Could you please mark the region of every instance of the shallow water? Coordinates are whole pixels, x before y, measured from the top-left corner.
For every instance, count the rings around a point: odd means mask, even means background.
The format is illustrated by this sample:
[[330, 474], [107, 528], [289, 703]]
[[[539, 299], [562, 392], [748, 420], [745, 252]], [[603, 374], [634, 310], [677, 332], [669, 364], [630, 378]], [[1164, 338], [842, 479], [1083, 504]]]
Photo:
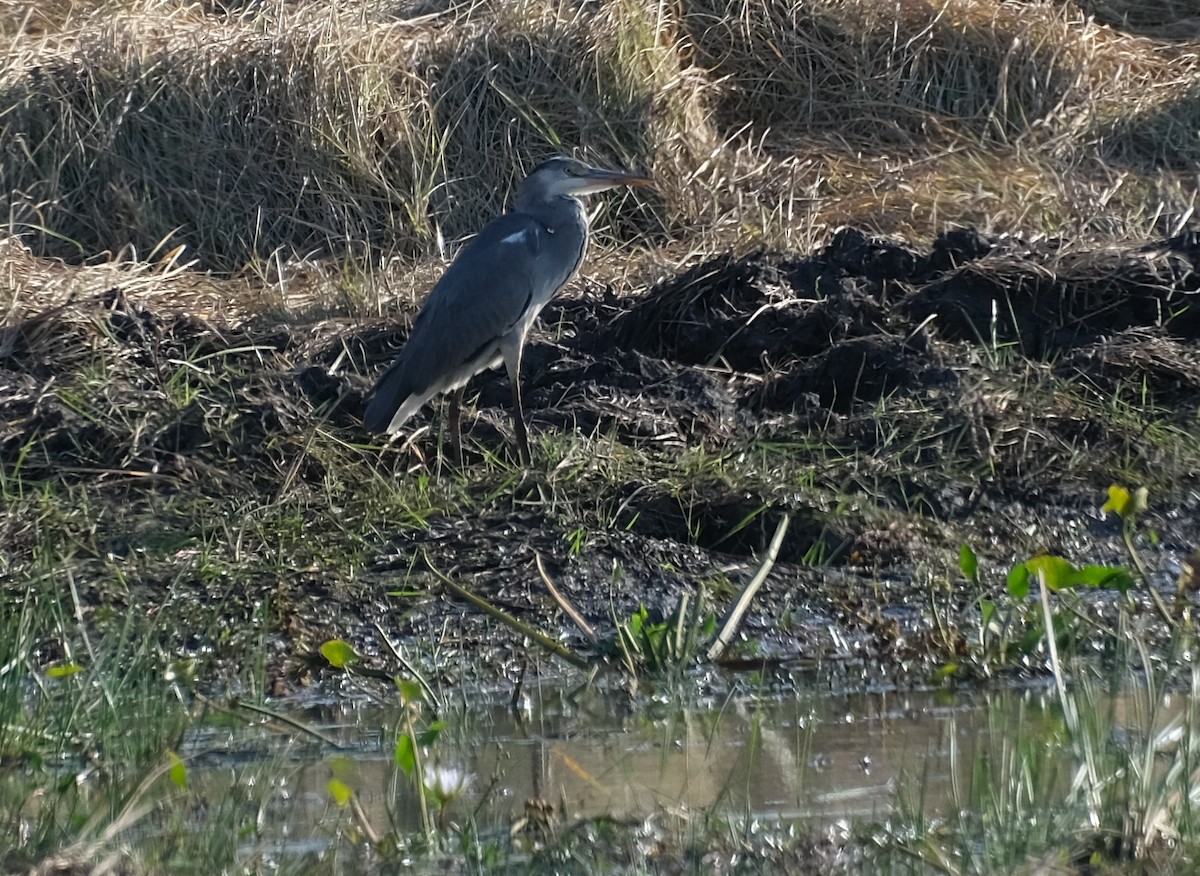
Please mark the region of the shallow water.
[[[624, 695], [591, 693], [576, 707], [557, 689], [536, 697], [517, 713], [501, 702], [460, 703], [443, 711], [446, 728], [429, 752], [428, 766], [467, 774], [469, 783], [447, 811], [451, 823], [473, 818], [481, 834], [502, 835], [525, 824], [528, 803], [544, 800], [558, 825], [598, 816], [637, 821], [657, 813], [719, 812], [766, 821], [798, 822], [819, 830], [846, 818], [884, 820], [902, 800], [931, 816], [954, 806], [953, 786], [968, 777], [974, 751], [1006, 734], [1049, 741], [1060, 724], [1045, 690], [1021, 691], [827, 693], [810, 691], [695, 699], [683, 708], [676, 699], [638, 698], [636, 710]], [[365, 819], [378, 832], [420, 833], [421, 823], [413, 783], [395, 766], [394, 753], [403, 714], [394, 706], [340, 703], [298, 709], [287, 714], [339, 743], [341, 750], [278, 725], [272, 730], [209, 729], [192, 735], [183, 754], [191, 765], [192, 787], [206, 797], [253, 796], [261, 800], [252, 839], [241, 847], [243, 855], [305, 855], [332, 844], [340, 829], [358, 821], [334, 801], [329, 782], [334, 778], [353, 789]]]

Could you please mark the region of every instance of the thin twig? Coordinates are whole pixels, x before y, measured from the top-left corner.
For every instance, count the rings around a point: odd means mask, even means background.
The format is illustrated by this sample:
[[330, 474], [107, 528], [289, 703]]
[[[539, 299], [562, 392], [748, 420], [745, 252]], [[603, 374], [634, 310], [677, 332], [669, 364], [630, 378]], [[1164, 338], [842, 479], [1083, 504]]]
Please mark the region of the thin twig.
[[443, 585], [458, 597], [470, 603], [492, 617], [531, 639], [577, 668], [588, 669], [589, 662], [564, 645], [530, 625], [521, 621], [458, 584], [435, 566], [427, 553], [423, 553], [426, 563], [433, 573]]
[[[346, 747], [329, 736], [309, 726], [298, 720], [267, 708], [238, 700], [233, 703], [236, 707], [263, 715], [297, 730], [337, 749], [342, 749]], [[218, 705], [209, 703], [219, 709]]]
[[598, 642], [599, 638], [595, 631], [574, 607], [558, 590], [549, 576], [545, 569], [540, 553], [535, 552], [535, 561], [538, 572], [549, 593], [559, 606], [594, 645]]
[[729, 646], [752, 600], [775, 564], [785, 535], [790, 522], [790, 515], [784, 514], [780, 520], [765, 557], [757, 572], [744, 588], [738, 598], [730, 609], [719, 632], [705, 655], [709, 661], [716, 661], [723, 655]]
[[1136, 548], [1133, 538], [1133, 528], [1130, 521], [1123, 520], [1122, 533], [1124, 542], [1142, 580], [1143, 585], [1149, 594], [1157, 610], [1170, 629], [1178, 626], [1180, 620], [1171, 611], [1157, 591], [1150, 577], [1149, 571]]
[[381, 837], [371, 824], [356, 792], [351, 791], [349, 803], [352, 811], [360, 828], [364, 833], [372, 846], [378, 847], [381, 842]]
[[439, 713], [444, 709], [444, 704], [423, 674], [408, 660], [403, 656], [398, 647], [388, 636], [377, 620], [373, 625], [384, 643], [393, 656], [400, 664], [417, 682], [422, 689], [426, 697], [435, 707]]

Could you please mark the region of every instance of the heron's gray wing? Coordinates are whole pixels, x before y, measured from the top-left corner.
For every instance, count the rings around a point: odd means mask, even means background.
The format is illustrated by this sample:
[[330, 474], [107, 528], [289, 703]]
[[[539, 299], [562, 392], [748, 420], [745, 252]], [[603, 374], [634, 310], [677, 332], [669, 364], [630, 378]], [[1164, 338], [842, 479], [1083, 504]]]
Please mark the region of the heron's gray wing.
[[539, 256], [546, 249], [548, 233], [538, 222], [521, 214], [505, 214], [488, 225], [464, 248], [431, 291], [400, 354], [378, 380], [364, 414], [364, 426], [373, 431], [386, 431], [398, 410], [410, 399], [424, 399], [467, 379], [489, 363], [476, 361], [520, 323], [532, 302], [548, 298], [544, 285], [558, 272], [539, 270]]

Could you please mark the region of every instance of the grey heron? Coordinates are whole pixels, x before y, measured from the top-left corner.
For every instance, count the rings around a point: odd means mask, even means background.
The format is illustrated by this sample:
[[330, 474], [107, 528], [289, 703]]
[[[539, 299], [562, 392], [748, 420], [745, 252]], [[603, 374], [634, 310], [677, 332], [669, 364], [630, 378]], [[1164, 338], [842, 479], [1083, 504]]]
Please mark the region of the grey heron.
[[367, 400], [362, 423], [369, 431], [395, 433], [429, 398], [451, 391], [448, 421], [452, 451], [461, 464], [460, 407], [465, 384], [476, 374], [504, 362], [511, 385], [514, 425], [521, 462], [529, 464], [531, 457], [522, 407], [520, 371], [525, 338], [542, 309], [575, 274], [583, 258], [588, 240], [588, 216], [579, 197], [621, 186], [649, 186], [652, 180], [642, 175], [590, 166], [568, 157], [554, 157], [537, 166], [518, 187], [510, 210], [491, 221], [461, 250], [424, 301], [408, 339], [391, 365], [382, 373]]

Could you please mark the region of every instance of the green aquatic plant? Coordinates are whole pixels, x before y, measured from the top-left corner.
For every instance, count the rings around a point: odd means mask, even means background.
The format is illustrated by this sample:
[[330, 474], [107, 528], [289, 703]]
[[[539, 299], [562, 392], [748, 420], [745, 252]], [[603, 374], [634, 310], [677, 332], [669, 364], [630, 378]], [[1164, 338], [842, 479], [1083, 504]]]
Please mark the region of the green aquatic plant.
[[[1194, 647], [1193, 633], [1179, 625], [1195, 571], [1185, 560], [1173, 611], [1159, 598], [1137, 548], [1139, 518], [1148, 506], [1148, 493], [1113, 485], [1101, 510], [1121, 517], [1123, 538], [1135, 571], [1123, 566], [1081, 565], [1045, 552], [1016, 563], [1004, 578], [1004, 599], [980, 599], [980, 638], [973, 651], [984, 672], [1027, 662], [1042, 647], [1054, 676], [1050, 718], [1026, 719], [1025, 693], [1005, 693], [1012, 705], [992, 709], [996, 724], [970, 752], [951, 746], [952, 772], [965, 777], [951, 784], [953, 799], [948, 820], [932, 821], [918, 808], [923, 791], [903, 793], [898, 800], [901, 817], [871, 839], [881, 851], [868, 871], [976, 874], [1003, 872], [1190, 872], [1200, 844], [1200, 674], [1188, 658]], [[1173, 650], [1181, 662], [1152, 659], [1144, 638], [1130, 621], [1131, 593], [1141, 582], [1173, 634]], [[1094, 663], [1071, 662], [1061, 656], [1060, 647], [1075, 640], [1083, 627], [1100, 631], [1116, 653], [1111, 674], [1101, 680]], [[1116, 629], [1107, 628], [1078, 596], [1083, 590], [1113, 589], [1122, 595]], [[977, 587], [983, 578], [976, 553], [965, 544], [959, 552], [959, 572]]]
[[949, 800], [943, 817], [931, 818], [923, 806], [929, 778], [916, 776], [901, 784], [890, 820], [872, 829], [862, 872], [902, 874], [1085, 873], [1192, 873], [1200, 841], [1200, 673], [1195, 668], [1155, 667], [1148, 662], [1137, 676], [1121, 670], [1106, 678], [1082, 672], [1048, 702], [1038, 691], [1003, 690], [991, 700], [986, 728], [967, 737], [951, 732]]
[[[1122, 522], [1122, 535], [1132, 566], [1079, 563], [1051, 552], [1038, 552], [1014, 564], [1005, 575], [1001, 597], [984, 583], [978, 555], [965, 543], [959, 549], [958, 570], [969, 583], [983, 591], [978, 598], [978, 637], [964, 645], [985, 675], [1002, 668], [1028, 663], [1040, 649], [1045, 648], [1052, 671], [1061, 676], [1059, 647], [1090, 632], [1100, 632], [1107, 641], [1114, 636], [1079, 597], [1086, 590], [1112, 590], [1123, 596], [1123, 605], [1130, 605], [1134, 589], [1141, 584], [1161, 618], [1174, 628], [1183, 610], [1183, 601], [1177, 598], [1175, 608], [1168, 608], [1153, 583], [1137, 547], [1138, 521], [1148, 504], [1147, 489], [1128, 490], [1114, 484], [1101, 511], [1118, 515]], [[953, 660], [943, 665], [934, 675], [938, 679], [953, 676], [963, 668]]]
[[685, 593], [669, 617], [655, 620], [644, 605], [617, 627], [615, 645], [622, 662], [631, 675], [638, 675], [640, 669], [658, 674], [671, 672], [695, 661], [701, 655], [704, 642], [716, 632], [716, 619], [714, 614], [706, 609], [702, 598], [693, 603]]
[[[446, 836], [450, 831], [449, 816], [452, 804], [471, 786], [472, 777], [449, 752], [439, 751], [439, 740], [448, 723], [435, 715], [441, 706], [425, 679], [419, 677], [407, 678], [397, 675], [393, 679], [400, 706], [400, 715], [396, 723], [392, 763], [416, 792], [424, 842], [429, 849], [436, 848], [438, 835]], [[354, 784], [348, 776], [333, 775], [327, 783], [327, 790], [336, 805], [351, 809], [363, 835], [379, 848], [397, 850], [405, 845], [403, 836], [395, 826], [384, 836], [370, 822], [357, 800]], [[350, 644], [342, 640], [328, 640], [317, 649], [333, 668], [343, 670], [352, 676], [361, 657]]]

